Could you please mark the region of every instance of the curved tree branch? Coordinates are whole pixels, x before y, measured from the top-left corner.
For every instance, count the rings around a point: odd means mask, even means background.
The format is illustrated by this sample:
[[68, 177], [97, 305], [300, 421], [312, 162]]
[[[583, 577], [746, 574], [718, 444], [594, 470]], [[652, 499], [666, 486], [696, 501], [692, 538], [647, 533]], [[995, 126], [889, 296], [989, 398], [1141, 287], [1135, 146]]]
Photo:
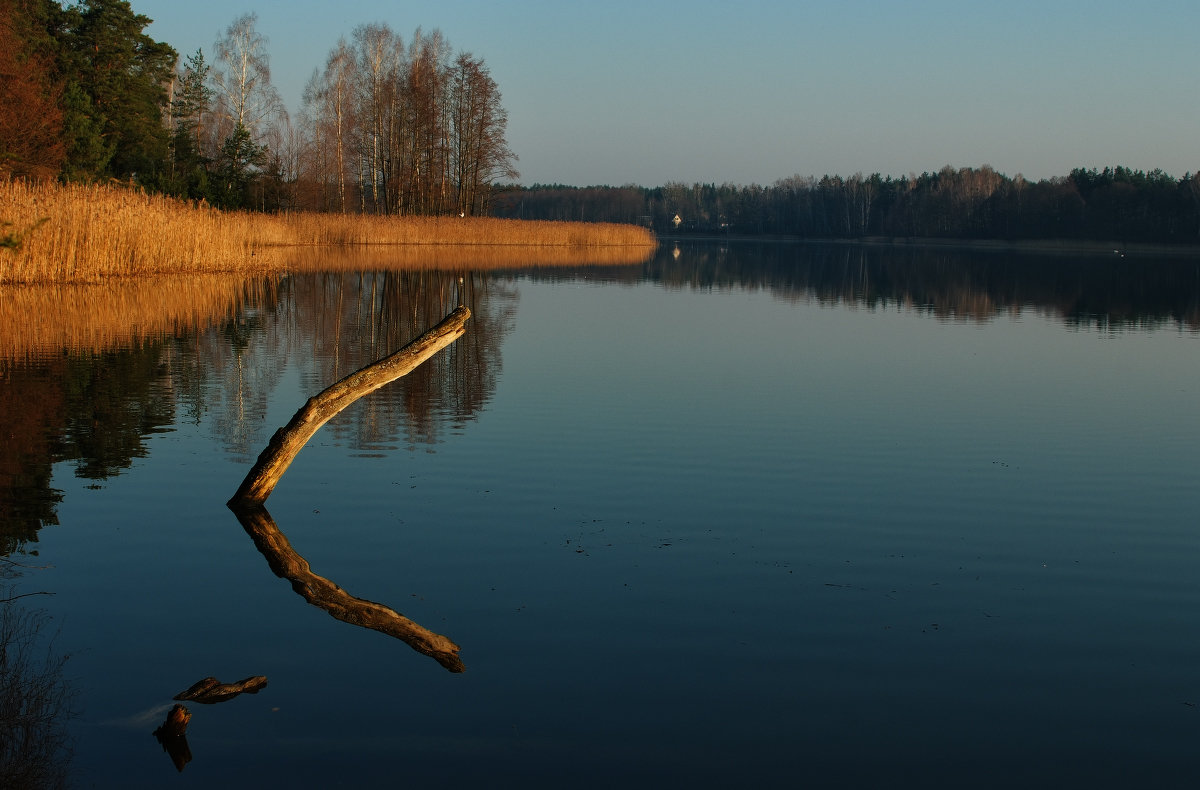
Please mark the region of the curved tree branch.
[[405, 375], [465, 333], [464, 325], [471, 311], [461, 304], [436, 326], [397, 352], [350, 375], [308, 400], [286, 425], [276, 432], [228, 504], [234, 510], [262, 505], [297, 454], [322, 425], [361, 397]]

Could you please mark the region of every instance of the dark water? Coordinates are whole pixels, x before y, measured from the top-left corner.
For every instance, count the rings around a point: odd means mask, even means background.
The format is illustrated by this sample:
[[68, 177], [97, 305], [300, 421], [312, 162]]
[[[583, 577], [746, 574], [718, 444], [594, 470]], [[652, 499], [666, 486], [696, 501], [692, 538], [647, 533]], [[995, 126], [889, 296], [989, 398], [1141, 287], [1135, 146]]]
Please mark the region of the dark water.
[[[1200, 488], [1200, 268], [1192, 262], [735, 244], [667, 246], [646, 266], [490, 273], [298, 274], [256, 287], [231, 318], [117, 349], [42, 351], [3, 366], [5, 551], [27, 565], [12, 592], [51, 592], [15, 604], [46, 611], [79, 714], [64, 725], [75, 745], [69, 775], [78, 787], [706, 786], [935, 787], [1193, 786], [1200, 769]], [[353, 406], [311, 440], [267, 503], [272, 522], [313, 569], [354, 596], [383, 604], [460, 645], [465, 672], [454, 673], [388, 635], [337, 620], [296, 594], [225, 504], [268, 439], [311, 394], [410, 340], [454, 307], [462, 274], [471, 332], [425, 367]], [[213, 705], [190, 703], [189, 761], [180, 773], [152, 735], [178, 692], [209, 674], [225, 681], [264, 674], [267, 688]]]

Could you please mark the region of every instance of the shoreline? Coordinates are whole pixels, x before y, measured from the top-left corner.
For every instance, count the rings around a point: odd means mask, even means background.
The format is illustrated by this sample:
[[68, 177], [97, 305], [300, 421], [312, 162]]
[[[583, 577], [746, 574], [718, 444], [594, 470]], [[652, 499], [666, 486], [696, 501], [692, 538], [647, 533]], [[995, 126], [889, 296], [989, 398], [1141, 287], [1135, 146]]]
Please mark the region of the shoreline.
[[947, 239], [932, 237], [805, 238], [796, 236], [768, 235], [759, 236], [708, 234], [659, 234], [659, 242], [707, 241], [790, 243], [817, 245], [863, 246], [909, 248], [933, 248], [1057, 255], [1101, 255], [1177, 257], [1200, 257], [1200, 245], [1183, 245], [1139, 242], [1127, 243], [1064, 239]]

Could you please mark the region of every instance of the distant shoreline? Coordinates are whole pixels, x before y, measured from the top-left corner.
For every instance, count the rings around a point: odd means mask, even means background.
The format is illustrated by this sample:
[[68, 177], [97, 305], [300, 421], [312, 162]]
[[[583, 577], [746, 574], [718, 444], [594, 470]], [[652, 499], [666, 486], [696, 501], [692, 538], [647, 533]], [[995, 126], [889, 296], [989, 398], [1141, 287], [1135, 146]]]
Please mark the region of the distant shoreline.
[[1139, 256], [1200, 257], [1200, 245], [1106, 242], [1087, 240], [1055, 239], [948, 239], [929, 237], [814, 238], [782, 235], [659, 234], [659, 242], [699, 241], [775, 242], [826, 245], [898, 247], [955, 249], [1061, 255], [1132, 255]]

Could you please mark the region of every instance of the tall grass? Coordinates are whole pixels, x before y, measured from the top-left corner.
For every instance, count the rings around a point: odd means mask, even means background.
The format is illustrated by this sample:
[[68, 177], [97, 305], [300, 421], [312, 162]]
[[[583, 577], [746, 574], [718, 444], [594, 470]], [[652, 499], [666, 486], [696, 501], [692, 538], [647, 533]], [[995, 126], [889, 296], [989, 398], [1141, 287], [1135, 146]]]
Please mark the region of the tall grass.
[[353, 216], [306, 213], [271, 215], [231, 212], [112, 185], [65, 185], [8, 180], [0, 183], [0, 236], [10, 243], [0, 246], [0, 283], [95, 282], [106, 278], [204, 272], [252, 273], [280, 269], [296, 259], [285, 249], [292, 246], [401, 245], [429, 248], [450, 245], [477, 247], [517, 247], [549, 253], [545, 263], [560, 257], [578, 259], [579, 255], [558, 256], [563, 250], [596, 252], [607, 248], [628, 248], [623, 263], [644, 255], [656, 245], [650, 231], [630, 225], [506, 220], [479, 218]]
[[605, 246], [583, 247], [562, 246], [431, 244], [395, 244], [391, 245], [324, 245], [290, 249], [276, 264], [278, 269], [291, 272], [320, 271], [406, 270], [471, 271], [541, 267], [608, 265], [638, 265], [646, 262], [653, 252], [654, 247], [634, 246]]

